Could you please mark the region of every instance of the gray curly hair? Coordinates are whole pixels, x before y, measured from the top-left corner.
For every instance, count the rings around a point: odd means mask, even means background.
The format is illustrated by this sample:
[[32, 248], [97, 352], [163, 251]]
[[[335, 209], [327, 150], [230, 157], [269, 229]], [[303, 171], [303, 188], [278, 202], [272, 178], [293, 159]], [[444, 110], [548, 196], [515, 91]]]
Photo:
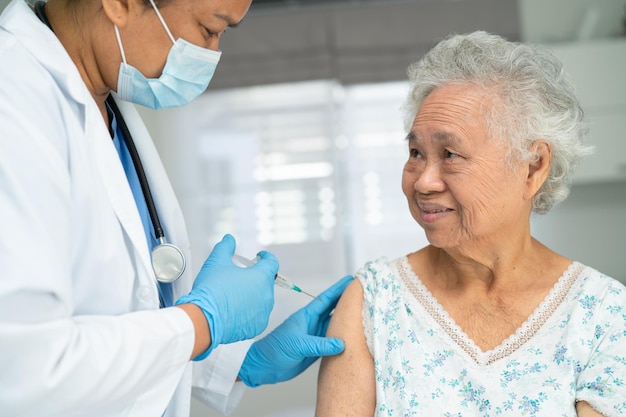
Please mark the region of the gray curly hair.
[[474, 83], [488, 88], [500, 97], [505, 108], [503, 113], [500, 108], [489, 113], [487, 122], [493, 138], [506, 139], [509, 161], [521, 159], [530, 161], [539, 157], [531, 151], [533, 142], [539, 139], [547, 141], [552, 149], [551, 169], [546, 180], [533, 199], [533, 211], [540, 214], [546, 213], [568, 196], [573, 172], [584, 156], [592, 153], [592, 148], [582, 143], [588, 132], [588, 126], [582, 109], [573, 87], [563, 70], [560, 60], [548, 49], [535, 45], [511, 42], [499, 36], [480, 31], [463, 35], [451, 35], [439, 43], [417, 62], [408, 67], [408, 74], [411, 88], [404, 106], [405, 128], [409, 130], [420, 106], [428, 94], [438, 86], [454, 83]]

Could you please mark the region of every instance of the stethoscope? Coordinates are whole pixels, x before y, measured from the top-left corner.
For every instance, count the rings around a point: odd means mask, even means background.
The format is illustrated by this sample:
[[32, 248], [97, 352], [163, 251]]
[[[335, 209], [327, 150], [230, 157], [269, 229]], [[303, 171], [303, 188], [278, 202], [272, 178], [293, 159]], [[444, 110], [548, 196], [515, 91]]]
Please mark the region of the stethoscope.
[[109, 107], [114, 114], [118, 125], [122, 134], [122, 140], [124, 140], [132, 160], [142, 190], [154, 231], [155, 236], [159, 243], [152, 249], [152, 266], [156, 277], [159, 282], [166, 283], [171, 283], [180, 277], [184, 272], [186, 265], [185, 257], [182, 251], [176, 246], [166, 242], [164, 231], [161, 225], [145, 173], [141, 161], [130, 132], [113, 97], [110, 94], [106, 101]]
[[[164, 232], [160, 222], [145, 173], [141, 161], [130, 132], [113, 97], [109, 96], [106, 100], [109, 107], [114, 114], [122, 133], [122, 140], [124, 140], [129, 152], [138, 177], [154, 230], [155, 236], [159, 243], [152, 250], [152, 265], [157, 281], [164, 283], [170, 283], [178, 279], [184, 272], [186, 265], [185, 257], [182, 251], [176, 246], [166, 242]], [[35, 12], [39, 19], [44, 23], [52, 30], [52, 28], [45, 13], [45, 2], [39, 1], [34, 6]]]

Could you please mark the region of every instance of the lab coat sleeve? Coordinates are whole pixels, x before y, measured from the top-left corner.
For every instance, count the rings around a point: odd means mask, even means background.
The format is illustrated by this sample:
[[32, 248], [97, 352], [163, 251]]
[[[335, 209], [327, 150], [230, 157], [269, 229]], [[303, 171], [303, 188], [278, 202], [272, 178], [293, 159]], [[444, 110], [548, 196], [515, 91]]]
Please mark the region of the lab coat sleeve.
[[[143, 415], [158, 416], [162, 414], [178, 384], [187, 362], [183, 358], [190, 354], [187, 336], [176, 330], [186, 318], [180, 309], [173, 308], [168, 310], [131, 313], [117, 319], [101, 316], [86, 317], [29, 324], [1, 324], [0, 330], [3, 346], [0, 362], [3, 372], [0, 396], [3, 414], [22, 417], [43, 415], [64, 417], [77, 416]], [[172, 340], [172, 334], [181, 333], [180, 341]], [[155, 315], [159, 315], [159, 326], [154, 327]], [[147, 327], [152, 333], [152, 338], [145, 337]]]
[[192, 385], [192, 392], [195, 398], [215, 410], [225, 415], [230, 415], [241, 400], [246, 388], [244, 383], [236, 380], [239, 370], [247, 352], [253, 341], [249, 340], [231, 344], [218, 346], [207, 359], [194, 363]]

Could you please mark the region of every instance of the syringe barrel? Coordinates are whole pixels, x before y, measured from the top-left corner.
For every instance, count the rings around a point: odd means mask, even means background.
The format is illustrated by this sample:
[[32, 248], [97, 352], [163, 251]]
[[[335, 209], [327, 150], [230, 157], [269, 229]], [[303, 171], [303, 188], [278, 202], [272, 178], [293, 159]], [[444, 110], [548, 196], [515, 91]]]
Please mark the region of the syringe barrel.
[[275, 284], [280, 287], [288, 289], [292, 289], [293, 288], [293, 284], [288, 280], [284, 277], [279, 274], [277, 274], [275, 278]]
[[252, 260], [235, 253], [232, 258], [235, 263], [240, 265], [241, 266], [249, 267], [254, 265], [257, 262], [254, 260]]
[[[233, 261], [241, 266], [248, 267], [254, 265], [258, 261], [258, 257], [253, 259], [249, 259], [235, 253], [233, 256]], [[283, 288], [290, 289], [295, 289], [295, 285], [286, 278], [281, 275], [277, 274], [275, 277], [275, 285]]]

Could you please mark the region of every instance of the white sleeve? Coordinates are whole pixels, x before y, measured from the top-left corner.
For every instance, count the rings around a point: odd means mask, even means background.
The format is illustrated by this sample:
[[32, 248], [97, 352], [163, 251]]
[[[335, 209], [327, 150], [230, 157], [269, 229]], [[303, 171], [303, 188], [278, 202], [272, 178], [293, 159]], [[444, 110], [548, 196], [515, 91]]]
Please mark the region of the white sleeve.
[[195, 398], [215, 410], [225, 415], [231, 414], [239, 403], [245, 390], [245, 384], [240, 381], [236, 381], [238, 373], [247, 352], [254, 340], [249, 340], [241, 342], [219, 346], [203, 361], [194, 362], [193, 367], [192, 392]]

